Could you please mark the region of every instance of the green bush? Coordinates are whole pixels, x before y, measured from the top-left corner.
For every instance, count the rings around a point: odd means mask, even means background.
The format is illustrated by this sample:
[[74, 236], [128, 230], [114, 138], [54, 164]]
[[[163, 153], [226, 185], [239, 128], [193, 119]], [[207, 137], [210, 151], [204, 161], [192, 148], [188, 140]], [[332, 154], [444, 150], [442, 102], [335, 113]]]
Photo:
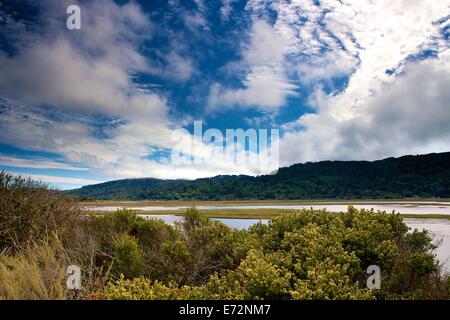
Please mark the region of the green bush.
[[252, 299], [278, 299], [289, 298], [289, 293], [291, 286], [291, 281], [293, 278], [293, 274], [287, 270], [280, 267], [273, 263], [270, 258], [265, 257], [260, 251], [252, 250], [248, 254], [235, 271], [232, 271], [227, 274], [227, 281], [236, 285], [235, 291], [240, 294], [235, 298]]
[[438, 266], [437, 262], [434, 257], [434, 256], [426, 253], [422, 253], [414, 253], [409, 256], [406, 261], [407, 264], [411, 270], [412, 273], [416, 273], [420, 276], [424, 276], [432, 273], [438, 271]]
[[11, 250], [16, 251], [23, 247], [44, 239], [50, 234], [56, 232], [62, 235], [79, 219], [80, 211], [78, 205], [73, 199], [62, 193], [48, 188], [45, 184], [21, 177], [12, 175], [2, 171], [0, 174], [0, 251], [5, 250]]
[[[450, 280], [441, 276], [434, 252], [435, 247], [426, 231], [410, 231], [398, 214], [348, 208], [347, 212], [336, 214], [321, 210], [304, 210], [287, 214], [271, 220], [267, 225], [258, 224], [247, 230], [237, 230], [205, 217], [195, 207], [189, 208], [183, 221], [172, 226], [156, 219], [148, 220], [137, 216], [135, 212], [128, 210], [106, 213], [81, 214], [75, 201], [36, 182], [1, 173], [0, 178], [0, 249], [4, 253], [0, 259], [0, 298], [71, 298], [62, 286], [63, 272], [69, 262], [80, 266], [83, 274], [83, 290], [78, 298], [107, 299], [442, 299], [450, 297]], [[371, 265], [381, 266], [382, 290], [366, 290], [366, 268]], [[60, 239], [57, 251], [47, 250], [44, 244], [52, 239]], [[28, 289], [31, 295], [23, 294]]]
[[[128, 288], [136, 286], [140, 289], [133, 292], [133, 299], [161, 298], [176, 299], [393, 299], [406, 298], [410, 299], [449, 298], [446, 280], [439, 275], [439, 268], [432, 252], [434, 247], [426, 233], [417, 231], [410, 233], [399, 215], [367, 210], [357, 210], [351, 207], [346, 213], [332, 214], [325, 211], [306, 210], [290, 215], [274, 218], [267, 226], [257, 225], [247, 231], [233, 232], [219, 223], [203, 220], [179, 231], [185, 236], [174, 242], [166, 242], [163, 246], [166, 261], [165, 278], [149, 280], [125, 280], [109, 284], [102, 294], [104, 298], [127, 298]], [[366, 267], [373, 264], [380, 265], [382, 272], [382, 290], [370, 290], [366, 288]], [[205, 272], [203, 277], [195, 277], [214, 256], [221, 263], [211, 266], [212, 272]], [[235, 248], [241, 248], [242, 252], [236, 253]]]
[[194, 206], [191, 206], [193, 207], [187, 209], [185, 214], [184, 216], [184, 220], [183, 224], [185, 229], [191, 229], [195, 227], [203, 225], [207, 223], [208, 223], [209, 219], [203, 216], [199, 210]]
[[126, 234], [123, 234], [114, 240], [113, 253], [114, 258], [113, 263], [113, 268], [112, 270], [115, 275], [119, 275], [123, 274], [127, 278], [134, 278], [143, 275], [145, 268], [144, 260], [143, 260], [141, 251], [137, 242], [136, 239]]

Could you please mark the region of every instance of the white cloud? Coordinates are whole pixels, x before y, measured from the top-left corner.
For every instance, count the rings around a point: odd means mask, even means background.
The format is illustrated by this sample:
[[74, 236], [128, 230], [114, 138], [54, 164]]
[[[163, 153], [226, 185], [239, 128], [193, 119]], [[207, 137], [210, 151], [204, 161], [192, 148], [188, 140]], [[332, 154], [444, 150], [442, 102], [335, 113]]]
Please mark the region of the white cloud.
[[183, 82], [189, 80], [195, 72], [195, 68], [193, 63], [191, 59], [184, 57], [177, 53], [173, 52], [167, 56], [167, 64], [168, 64], [166, 73], [168, 78], [171, 78]]
[[[252, 121], [271, 121], [288, 97], [297, 93], [299, 82], [307, 85], [345, 75], [351, 75], [347, 88], [338, 94], [326, 95], [319, 85], [310, 95], [309, 100], [316, 113], [302, 115], [298, 120], [284, 125], [287, 132], [281, 142], [281, 156], [284, 165], [305, 161], [331, 159], [372, 159], [387, 156], [450, 150], [449, 115], [450, 60], [446, 42], [439, 38], [439, 31], [444, 26], [432, 23], [450, 13], [448, 4], [443, 1], [402, 1], [322, 0], [319, 7], [311, 0], [294, 0], [273, 2], [249, 1], [246, 8], [254, 18], [248, 44], [243, 44], [237, 69], [243, 74], [240, 87], [228, 87], [216, 82], [210, 87], [209, 110], [215, 112], [232, 108], [255, 108], [264, 112], [269, 117]], [[153, 151], [173, 148], [172, 131], [180, 127], [182, 121], [168, 116], [168, 103], [165, 97], [133, 84], [133, 75], [138, 72], [172, 76], [177, 81], [186, 81], [196, 72], [194, 62], [176, 50], [164, 58], [169, 63], [162, 69], [149, 63], [139, 50], [139, 45], [156, 31], [147, 16], [133, 3], [123, 6], [95, 1], [85, 5], [86, 18], [79, 34], [60, 29], [59, 12], [61, 1], [46, 1], [49, 30], [43, 30], [44, 37], [29, 33], [14, 38], [22, 44], [18, 55], [10, 56], [0, 53], [0, 93], [6, 98], [0, 120], [0, 135], [2, 143], [32, 150], [45, 150], [61, 154], [67, 161], [86, 164], [94, 168], [96, 175], [112, 179], [129, 177], [192, 178], [235, 173], [257, 174], [258, 169], [248, 165], [233, 165], [219, 161], [193, 166], [180, 166], [143, 158]], [[98, 114], [109, 115], [107, 137], [96, 137], [93, 124], [83, 120], [84, 116]], [[439, 51], [439, 59], [406, 63], [407, 57], [429, 47]], [[208, 23], [200, 13], [184, 17], [184, 22], [193, 29], [206, 28]], [[59, 110], [64, 120], [57, 120], [43, 108], [47, 104]], [[16, 159], [2, 157], [4, 162], [30, 168], [33, 164]], [[276, 21], [268, 24], [267, 7], [277, 11]], [[57, 162], [35, 162], [34, 167], [58, 167]], [[61, 180], [67, 183], [94, 183], [89, 180]], [[397, 69], [393, 76], [386, 75], [386, 69]], [[186, 151], [190, 148], [188, 143], [177, 147]], [[205, 5], [199, 2], [199, 10]]]
[[[82, 6], [83, 22], [80, 33], [68, 31], [54, 22], [61, 15], [55, 10], [63, 8], [65, 4], [47, 1], [46, 11], [48, 23], [41, 35], [35, 34], [31, 41], [29, 33], [23, 37], [29, 42], [22, 45], [18, 54], [10, 57], [0, 52], [0, 94], [31, 105], [48, 104], [70, 111], [90, 113], [104, 113], [119, 116], [127, 116], [133, 113], [140, 114], [147, 112], [146, 106], [132, 104], [135, 99], [156, 99], [150, 95], [136, 94], [130, 79], [130, 74], [136, 71], [147, 72], [151, 70], [145, 59], [137, 50], [140, 42], [151, 33], [152, 28], [148, 19], [135, 4], [131, 3], [123, 6], [118, 6], [111, 2], [101, 4], [98, 0]], [[159, 101], [159, 108], [165, 108], [163, 101]]]
[[314, 58], [307, 62], [298, 64], [293, 68], [302, 82], [307, 84], [330, 79], [349, 75], [355, 68], [358, 60], [356, 58], [341, 51], [331, 51]]
[[193, 32], [197, 32], [202, 29], [207, 29], [208, 27], [208, 23], [200, 12], [196, 12], [192, 13], [187, 13], [183, 14], [183, 20], [186, 26]]
[[[405, 68], [403, 74], [397, 76], [395, 81], [385, 85], [376, 93], [359, 106], [358, 114], [351, 118], [341, 119], [325, 108], [317, 114], [308, 114], [301, 117], [297, 121], [286, 126], [288, 131], [280, 143], [281, 147], [280, 152], [282, 163], [286, 165], [298, 162], [316, 160], [339, 159], [343, 160], [358, 159], [372, 160], [386, 157], [420, 153], [441, 152], [450, 150], [450, 111], [449, 107], [450, 95], [450, 52], [445, 52], [438, 59], [408, 64]], [[327, 105], [332, 105], [335, 97], [322, 97]]]
[[[448, 50], [448, 41], [443, 38], [440, 32], [449, 20], [442, 19], [450, 15], [450, 4], [446, 1], [376, 1], [346, 0], [342, 1], [324, 0], [319, 4], [311, 0], [264, 2], [248, 1], [247, 10], [255, 16], [262, 16], [270, 8], [278, 13], [273, 27], [289, 61], [289, 77], [298, 77], [299, 83], [310, 84], [340, 76], [349, 76], [348, 86], [341, 92], [327, 95], [319, 87], [310, 93], [309, 102], [316, 112], [302, 115], [298, 120], [284, 125], [287, 132], [281, 143], [281, 155], [284, 165], [305, 161], [332, 159], [372, 159], [387, 156], [436, 151], [448, 151], [450, 122], [448, 104], [450, 99], [445, 88], [449, 87]], [[440, 58], [423, 62], [408, 62], [408, 57], [430, 48], [438, 52]], [[395, 70], [395, 75], [389, 75], [386, 70]]]
[[4, 166], [19, 167], [39, 169], [56, 169], [76, 171], [88, 171], [89, 169], [85, 167], [81, 167], [73, 166], [61, 162], [53, 161], [48, 161], [44, 159], [37, 157], [29, 157], [26, 159], [18, 157], [4, 156], [0, 156], [0, 165]]
[[87, 185], [101, 183], [105, 181], [91, 179], [75, 178], [69, 177], [53, 176], [36, 174], [24, 173], [16, 174], [18, 173], [13, 173], [14, 175], [23, 177], [28, 178], [46, 183], [55, 184], [64, 184], [83, 185]]
[[[93, 1], [82, 6], [83, 21], [81, 34], [72, 33], [59, 26], [56, 21], [65, 5], [55, 1], [45, 1], [44, 20], [48, 22], [42, 34], [24, 35], [28, 43], [21, 45], [18, 54], [10, 56], [0, 52], [0, 92], [4, 98], [0, 123], [2, 143], [32, 150], [44, 150], [60, 154], [68, 161], [86, 164], [96, 168], [96, 175], [109, 174], [105, 168], [114, 169], [114, 176], [122, 175], [122, 170], [128, 166], [127, 161], [139, 163], [141, 167], [140, 176], [145, 172], [141, 159], [151, 151], [151, 145], [169, 149], [172, 144], [170, 138], [172, 129], [178, 125], [167, 116], [168, 108], [165, 98], [150, 91], [135, 86], [132, 81], [133, 72], [153, 72], [152, 68], [138, 50], [143, 40], [152, 33], [152, 27], [147, 16], [133, 3], [118, 7], [112, 2]], [[122, 122], [114, 129], [109, 130], [107, 138], [96, 137], [93, 133], [96, 125], [84, 121], [84, 115], [110, 115], [113, 120], [104, 119], [106, 125], [111, 125], [118, 117]], [[176, 77], [186, 79], [192, 72], [192, 67], [186, 59], [174, 56], [172, 62], [179, 73]], [[54, 107], [62, 119], [53, 118], [46, 110], [45, 105]], [[24, 162], [17, 161], [18, 166]]]
[[[4, 97], [2, 115], [0, 122], [2, 143], [30, 150], [43, 150], [60, 154], [68, 161], [88, 165], [93, 168], [94, 175], [112, 178], [154, 176], [162, 177], [161, 172], [172, 178], [173, 167], [168, 164], [162, 165], [152, 160], [144, 159], [155, 148], [170, 149], [175, 144], [171, 140], [172, 130], [178, 127], [177, 121], [168, 118], [168, 106], [165, 98], [148, 90], [136, 87], [131, 80], [134, 72], [156, 72], [160, 74], [170, 73], [174, 79], [186, 80], [195, 72], [191, 61], [174, 52], [166, 57], [169, 62], [166, 70], [154, 70], [138, 51], [139, 44], [152, 32], [152, 26], [147, 18], [134, 3], [123, 6], [97, 1], [82, 6], [83, 19], [82, 34], [77, 35], [58, 28], [53, 20], [59, 8], [65, 5], [58, 2], [46, 1], [48, 27], [43, 37], [36, 34], [32, 37], [27, 34], [28, 44], [23, 46], [17, 55], [9, 56], [0, 52], [0, 66], [3, 71], [0, 75], [0, 91]], [[108, 138], [96, 137], [92, 132], [96, 128], [82, 118], [86, 115], [100, 114], [113, 116], [113, 120], [103, 120], [112, 123], [118, 118], [123, 122], [108, 132]], [[32, 168], [63, 167], [51, 162], [42, 163], [3, 158], [4, 162], [12, 165]], [[41, 104], [47, 104], [57, 109], [63, 120], [53, 119]], [[211, 167], [210, 172], [217, 171], [219, 164]], [[197, 168], [197, 175], [204, 175]], [[51, 182], [60, 182], [52, 178]], [[67, 183], [77, 183], [73, 180]]]
[[331, 15], [327, 20], [332, 30], [337, 30], [338, 36], [342, 38], [345, 31], [350, 30], [361, 48], [358, 52], [360, 63], [355, 73], [351, 78], [345, 93], [334, 101], [337, 114], [342, 117], [351, 117], [360, 103], [364, 103], [373, 93], [380, 89], [383, 82], [388, 82], [392, 80], [386, 72], [387, 69], [396, 68], [410, 55], [416, 53], [433, 37], [438, 36], [439, 27], [432, 23], [450, 13], [449, 3], [430, 1], [377, 1], [363, 4], [359, 2], [349, 2], [349, 7], [355, 11], [351, 15], [357, 17], [351, 18], [350, 13], [345, 14], [339, 11]]
[[225, 87], [217, 83], [211, 86], [208, 101], [209, 111], [217, 111], [238, 106], [246, 108], [254, 108], [259, 110], [273, 112], [278, 110], [285, 103], [287, 96], [296, 94], [297, 86], [291, 83], [286, 76], [284, 68], [284, 55], [283, 46], [276, 34], [271, 25], [262, 20], [254, 20], [250, 37], [250, 42], [248, 46], [244, 46], [242, 54], [243, 58], [241, 64], [249, 69], [245, 77], [242, 81], [242, 88], [231, 88]]
[[101, 61], [89, 61], [80, 56], [72, 46], [65, 40], [61, 39], [49, 45], [37, 45], [22, 52], [19, 56], [10, 58], [3, 54], [0, 55], [0, 65], [4, 72], [0, 77], [0, 91], [5, 95], [19, 98], [24, 102], [33, 104], [44, 103], [60, 106], [71, 111], [82, 111], [90, 113], [97, 112], [103, 112], [119, 115], [127, 104], [125, 92], [129, 85], [127, 73], [118, 67]]
[[232, 6], [232, 2], [236, 0], [223, 0], [222, 3], [222, 5], [220, 9], [221, 18], [223, 21], [227, 21], [229, 19], [233, 9]]
[[244, 89], [229, 89], [217, 84], [213, 84], [210, 89], [210, 94], [208, 100], [210, 110], [217, 111], [218, 109], [224, 110], [223, 106], [228, 107], [241, 106], [245, 108], [253, 107], [265, 111], [276, 111], [279, 107], [283, 105], [287, 96], [296, 94], [295, 90], [297, 87], [287, 82], [281, 74], [276, 74], [273, 69], [262, 66], [254, 69], [248, 74], [243, 82]]
[[250, 42], [243, 52], [244, 61], [251, 65], [277, 65], [283, 63], [283, 50], [282, 43], [271, 25], [263, 20], [254, 20], [250, 36]]

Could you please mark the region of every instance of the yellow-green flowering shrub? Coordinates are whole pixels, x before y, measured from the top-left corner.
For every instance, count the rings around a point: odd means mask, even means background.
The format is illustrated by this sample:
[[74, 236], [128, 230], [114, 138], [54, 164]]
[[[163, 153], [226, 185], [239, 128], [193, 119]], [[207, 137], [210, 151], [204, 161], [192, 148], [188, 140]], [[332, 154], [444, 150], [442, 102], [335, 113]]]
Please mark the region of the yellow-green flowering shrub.
[[[150, 280], [141, 279], [123, 280], [109, 284], [103, 293], [105, 298], [112, 299], [322, 299], [367, 299], [430, 298], [438, 296], [448, 296], [447, 284], [440, 278], [430, 238], [423, 232], [407, 233], [407, 229], [399, 216], [371, 210], [357, 210], [350, 207], [346, 213], [334, 214], [321, 210], [307, 210], [273, 219], [267, 226], [257, 225], [246, 231], [236, 232], [218, 222], [214, 222], [198, 217], [198, 212], [193, 212], [181, 231], [184, 236], [175, 241], [166, 241], [162, 247], [166, 277]], [[378, 265], [381, 269], [382, 283], [381, 290], [370, 290], [366, 288], [366, 270], [369, 265]], [[201, 273], [209, 264], [213, 272]]]

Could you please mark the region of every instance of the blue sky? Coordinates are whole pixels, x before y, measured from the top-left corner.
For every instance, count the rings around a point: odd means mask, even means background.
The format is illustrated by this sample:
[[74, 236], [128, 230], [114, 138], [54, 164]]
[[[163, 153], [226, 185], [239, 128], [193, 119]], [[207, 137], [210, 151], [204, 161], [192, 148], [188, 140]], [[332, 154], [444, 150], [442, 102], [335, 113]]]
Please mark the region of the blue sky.
[[[280, 130], [279, 165], [285, 166], [301, 162], [327, 160], [370, 160], [399, 155], [450, 151], [450, 62], [449, 37], [450, 1], [416, 1], [313, 0], [285, 1], [228, 0], [208, 1], [67, 1], [45, 0], [41, 1], [10, 1], [0, 7], [0, 169], [36, 178], [60, 188], [71, 188], [113, 179], [146, 177], [190, 179], [225, 174], [257, 174], [274, 171], [271, 167], [257, 168], [248, 164], [233, 164], [215, 161], [200, 164], [180, 165], [170, 161], [171, 151], [189, 149], [188, 143], [174, 143], [173, 134], [181, 129], [187, 141], [192, 138], [194, 121], [203, 121], [204, 129], [276, 129]], [[82, 30], [67, 30], [66, 7], [76, 3], [81, 9]]]

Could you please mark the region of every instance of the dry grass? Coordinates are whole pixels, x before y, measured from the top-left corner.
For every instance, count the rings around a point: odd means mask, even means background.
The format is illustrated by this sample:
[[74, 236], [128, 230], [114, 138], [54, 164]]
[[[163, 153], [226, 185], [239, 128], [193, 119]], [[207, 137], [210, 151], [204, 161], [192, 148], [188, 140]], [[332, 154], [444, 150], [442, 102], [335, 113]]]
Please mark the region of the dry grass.
[[17, 177], [5, 172], [0, 172], [0, 299], [63, 299], [68, 298], [64, 282], [67, 265], [74, 264], [82, 269], [84, 290], [77, 292], [76, 299], [87, 290], [91, 290], [102, 278], [108, 272], [96, 265], [97, 248], [95, 232], [83, 227], [78, 204], [74, 199], [56, 190], [50, 189], [42, 183], [21, 177]]
[[65, 279], [66, 277], [67, 259], [59, 241], [44, 241], [44, 242], [26, 247], [17, 254], [13, 256], [4, 256], [0, 257], [0, 300], [59, 300], [67, 298], [67, 293]]

